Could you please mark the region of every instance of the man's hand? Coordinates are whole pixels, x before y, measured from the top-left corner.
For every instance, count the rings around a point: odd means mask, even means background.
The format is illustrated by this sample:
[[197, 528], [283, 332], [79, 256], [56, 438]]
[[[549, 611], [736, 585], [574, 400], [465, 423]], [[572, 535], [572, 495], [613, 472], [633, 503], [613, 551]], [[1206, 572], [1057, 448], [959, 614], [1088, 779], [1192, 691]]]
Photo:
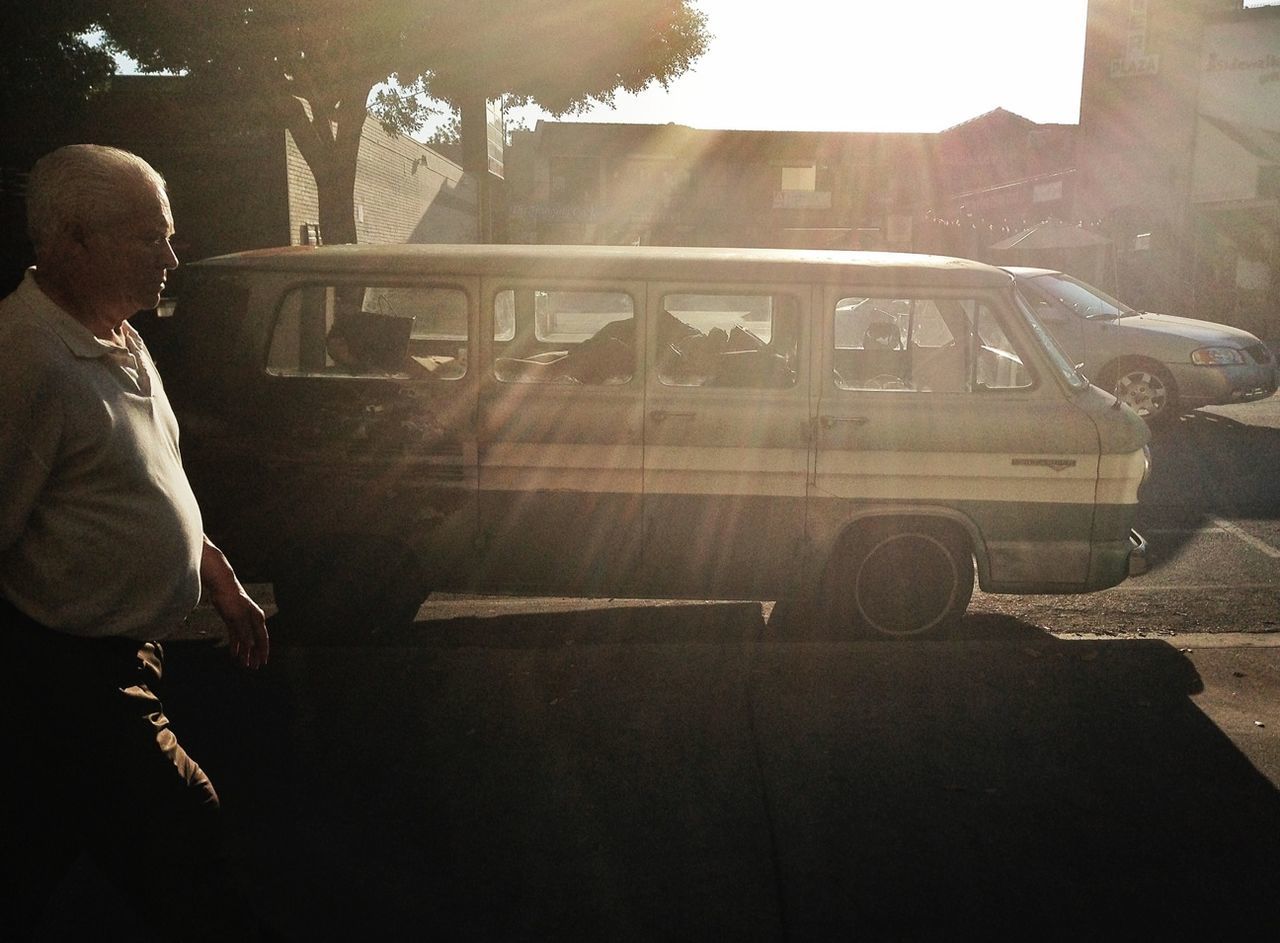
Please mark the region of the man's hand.
[[232, 658], [245, 668], [257, 669], [267, 663], [269, 654], [269, 641], [265, 617], [261, 609], [245, 591], [224, 554], [205, 536], [200, 569], [202, 581], [210, 601], [226, 625]]

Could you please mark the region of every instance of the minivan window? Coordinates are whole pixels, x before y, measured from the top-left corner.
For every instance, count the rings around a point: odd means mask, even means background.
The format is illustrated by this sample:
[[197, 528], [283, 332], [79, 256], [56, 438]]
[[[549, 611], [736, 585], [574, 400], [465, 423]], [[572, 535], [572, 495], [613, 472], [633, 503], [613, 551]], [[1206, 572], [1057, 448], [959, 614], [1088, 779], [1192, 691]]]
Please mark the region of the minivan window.
[[1015, 343], [1007, 335], [989, 304], [979, 298], [915, 297], [842, 297], [834, 310], [834, 382], [842, 389], [951, 393], [1027, 388], [1034, 382]]
[[797, 382], [799, 327], [795, 298], [763, 294], [672, 293], [662, 296], [655, 359], [658, 381], [667, 386], [708, 386], [754, 388], [788, 388]]
[[523, 288], [498, 291], [494, 299], [494, 376], [502, 383], [573, 383], [593, 385], [615, 385], [629, 383], [635, 370], [635, 302], [626, 292]]
[[319, 285], [292, 288], [282, 299], [272, 334], [266, 372], [279, 376], [387, 378], [435, 380], [456, 380], [466, 374], [468, 337], [467, 295], [458, 288], [439, 286], [405, 286], [350, 284]]

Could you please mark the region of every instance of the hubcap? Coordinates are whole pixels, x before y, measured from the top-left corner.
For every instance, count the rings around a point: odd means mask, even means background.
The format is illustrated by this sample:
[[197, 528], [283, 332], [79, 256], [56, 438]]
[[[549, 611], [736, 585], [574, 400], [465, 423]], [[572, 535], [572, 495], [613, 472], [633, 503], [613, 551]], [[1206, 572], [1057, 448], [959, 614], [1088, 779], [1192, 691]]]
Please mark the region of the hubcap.
[[885, 635], [908, 636], [926, 632], [938, 625], [950, 611], [958, 591], [959, 576], [953, 556], [942, 543], [928, 534], [899, 534], [885, 539], [870, 551], [855, 575], [854, 598], [859, 614], [869, 627]]
[[1121, 400], [1132, 408], [1141, 416], [1155, 416], [1167, 406], [1168, 391], [1162, 380], [1153, 374], [1143, 371], [1135, 371], [1124, 375], [1117, 381], [1114, 392]]

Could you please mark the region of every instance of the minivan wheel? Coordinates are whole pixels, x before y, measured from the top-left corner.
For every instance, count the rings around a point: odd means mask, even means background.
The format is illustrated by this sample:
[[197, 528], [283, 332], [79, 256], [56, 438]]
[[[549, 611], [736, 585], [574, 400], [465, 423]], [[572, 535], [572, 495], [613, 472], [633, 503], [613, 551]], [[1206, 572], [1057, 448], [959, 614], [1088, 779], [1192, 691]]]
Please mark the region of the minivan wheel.
[[828, 593], [831, 614], [841, 629], [884, 638], [907, 638], [943, 635], [953, 627], [965, 611], [972, 596], [974, 577], [972, 557], [968, 542], [954, 527], [925, 521], [904, 521], [864, 526], [844, 547], [829, 574]]
[[409, 628], [428, 592], [425, 579], [412, 552], [389, 541], [359, 539], [327, 542], [293, 550], [272, 581], [278, 612], [272, 620], [271, 629], [284, 635], [286, 641], [355, 642]]
[[1151, 425], [1164, 421], [1177, 414], [1177, 403], [1176, 388], [1172, 377], [1163, 367], [1151, 362], [1127, 361], [1119, 364], [1110, 371], [1107, 386], [1117, 397]]

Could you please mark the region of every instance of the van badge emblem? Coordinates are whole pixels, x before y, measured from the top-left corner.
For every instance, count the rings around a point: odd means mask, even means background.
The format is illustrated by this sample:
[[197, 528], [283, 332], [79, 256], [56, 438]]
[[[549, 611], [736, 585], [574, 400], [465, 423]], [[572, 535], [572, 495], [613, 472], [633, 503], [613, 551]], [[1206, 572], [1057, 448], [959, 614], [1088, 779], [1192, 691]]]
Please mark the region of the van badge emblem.
[[1056, 472], [1059, 472], [1077, 465], [1077, 460], [1062, 458], [1015, 458], [1011, 460], [1013, 466], [1021, 466], [1044, 467], [1049, 468]]

